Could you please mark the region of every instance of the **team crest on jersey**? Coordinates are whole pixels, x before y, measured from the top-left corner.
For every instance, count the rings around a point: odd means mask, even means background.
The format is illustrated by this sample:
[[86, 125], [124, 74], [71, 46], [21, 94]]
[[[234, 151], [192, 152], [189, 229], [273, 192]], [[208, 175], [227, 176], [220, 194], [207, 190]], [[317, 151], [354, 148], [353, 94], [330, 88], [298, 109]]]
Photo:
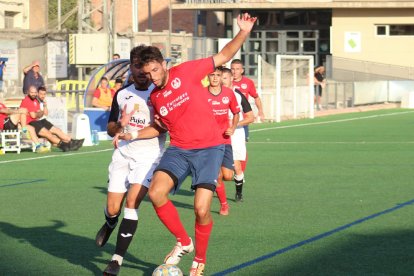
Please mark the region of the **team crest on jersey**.
[[135, 103], [137, 104], [134, 104], [134, 109], [137, 113], [139, 110], [139, 104]]
[[243, 89], [247, 89], [247, 84], [243, 84], [245, 83], [241, 84], [241, 88]]
[[181, 80], [179, 78], [175, 78], [175, 79], [171, 81], [171, 85], [174, 89], [178, 89], [181, 85]]
[[227, 97], [223, 97], [222, 100], [223, 105], [224, 104], [228, 104], [229, 102], [229, 98]]
[[164, 106], [161, 107], [159, 112], [161, 116], [166, 116], [168, 113], [168, 111], [166, 107]]

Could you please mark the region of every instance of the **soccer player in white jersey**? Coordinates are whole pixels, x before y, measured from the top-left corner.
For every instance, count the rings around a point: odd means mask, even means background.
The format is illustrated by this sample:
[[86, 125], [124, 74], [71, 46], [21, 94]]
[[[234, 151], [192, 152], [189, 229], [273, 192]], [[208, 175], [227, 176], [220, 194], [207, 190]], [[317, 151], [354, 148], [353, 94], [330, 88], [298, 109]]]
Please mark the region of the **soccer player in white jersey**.
[[141, 69], [132, 66], [140, 58], [137, 54], [139, 46], [132, 49], [130, 55], [131, 66], [130, 71], [135, 82], [120, 90], [115, 94], [107, 127], [107, 131], [110, 136], [114, 136], [114, 142], [115, 148], [109, 168], [109, 175], [107, 201], [107, 205], [105, 209], [105, 223], [96, 235], [96, 244], [100, 247], [104, 246], [117, 224], [125, 194], [126, 200], [124, 211], [124, 216], [120, 225], [117, 238], [115, 253], [104, 271], [104, 275], [117, 275], [128, 247], [136, 231], [138, 224], [138, 207], [148, 191], [154, 169], [158, 164], [163, 153], [166, 136], [164, 131], [160, 130], [161, 134], [157, 137], [149, 139], [124, 141], [117, 139], [121, 131], [130, 133], [144, 128], [154, 122], [154, 112], [149, 97], [154, 86]]
[[[236, 96], [237, 101], [241, 109], [239, 121], [236, 129], [234, 133], [231, 137], [231, 142], [233, 150], [234, 167], [235, 173], [234, 179], [236, 187], [235, 202], [243, 202], [243, 197], [242, 192], [244, 181], [244, 169], [242, 165], [247, 159], [247, 154], [245, 134], [244, 127], [248, 125], [254, 121], [254, 115], [251, 107], [247, 99], [238, 89], [234, 89], [232, 82], [232, 73], [230, 69], [224, 67], [222, 74], [222, 80], [223, 86], [233, 89]], [[231, 116], [231, 113], [228, 114]]]

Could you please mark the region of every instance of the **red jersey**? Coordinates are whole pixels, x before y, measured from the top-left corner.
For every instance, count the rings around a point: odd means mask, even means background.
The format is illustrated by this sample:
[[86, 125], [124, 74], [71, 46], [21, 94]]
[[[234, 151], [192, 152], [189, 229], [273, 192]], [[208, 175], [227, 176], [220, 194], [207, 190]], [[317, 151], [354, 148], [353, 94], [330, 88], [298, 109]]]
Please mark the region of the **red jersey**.
[[20, 106], [21, 108], [25, 108], [29, 111], [28, 112], [26, 123], [28, 124], [33, 121], [36, 121], [37, 119], [32, 118], [29, 113], [32, 112], [36, 112], [40, 110], [40, 104], [38, 100], [36, 99], [32, 100], [29, 96], [26, 96], [22, 101]]
[[[0, 130], [3, 130], [4, 126], [4, 121], [8, 116], [7, 114], [1, 113], [0, 114]], [[2, 103], [0, 103], [0, 109], [6, 109], [7, 107]]]
[[237, 102], [234, 92], [230, 89], [226, 87], [222, 86], [221, 91], [218, 95], [213, 95], [206, 86], [205, 90], [208, 97], [208, 101], [211, 106], [216, 119], [220, 127], [221, 131], [221, 135], [223, 139], [223, 144], [231, 144], [230, 136], [225, 135], [225, 131], [229, 128], [230, 124], [229, 123], [229, 109], [233, 114], [237, 114], [240, 112], [240, 108]]
[[169, 132], [172, 145], [185, 149], [198, 149], [215, 146], [222, 144], [221, 132], [212, 111], [211, 107], [207, 101], [207, 93], [205, 93], [201, 81], [206, 75], [214, 71], [214, 66], [213, 57], [185, 62], [169, 69], [169, 75], [167, 84], [163, 89], [155, 88], [150, 96], [155, 112], [159, 115], [161, 120], [166, 126]]
[[254, 98], [257, 98], [258, 96], [255, 86], [254, 82], [250, 79], [244, 76], [241, 77], [243, 78], [239, 81], [233, 81], [233, 88], [240, 90], [244, 96], [248, 99], [249, 99], [249, 95]]

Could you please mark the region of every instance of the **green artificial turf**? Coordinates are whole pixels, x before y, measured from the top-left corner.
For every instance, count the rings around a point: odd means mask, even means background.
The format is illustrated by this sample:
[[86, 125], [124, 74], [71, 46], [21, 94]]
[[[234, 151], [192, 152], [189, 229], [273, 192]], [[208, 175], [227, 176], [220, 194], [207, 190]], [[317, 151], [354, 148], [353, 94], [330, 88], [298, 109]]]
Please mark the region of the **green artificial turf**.
[[[227, 194], [230, 204], [230, 215], [225, 217], [218, 216], [219, 204], [215, 197], [212, 207], [214, 226], [210, 241], [205, 275], [413, 275], [414, 235], [413, 204], [414, 112], [410, 110], [393, 109], [276, 123], [252, 124], [248, 147], [248, 161], [243, 203], [234, 203], [234, 183], [226, 182]], [[62, 153], [58, 151], [40, 155], [30, 152], [0, 154], [0, 275], [100, 275], [114, 251], [116, 236], [114, 232], [105, 248], [96, 248], [94, 241], [96, 233], [104, 221], [103, 213], [106, 197], [107, 168], [111, 158], [111, 145], [109, 141], [93, 147], [83, 147], [77, 152]], [[160, 264], [175, 242], [172, 236], [159, 221], [147, 199], [140, 207], [138, 231], [124, 260], [120, 275], [151, 275], [154, 268]], [[180, 192], [172, 198], [190, 235], [194, 237], [193, 194], [189, 188], [190, 183], [188, 179]], [[192, 259], [193, 255], [184, 257], [179, 266], [187, 275]]]

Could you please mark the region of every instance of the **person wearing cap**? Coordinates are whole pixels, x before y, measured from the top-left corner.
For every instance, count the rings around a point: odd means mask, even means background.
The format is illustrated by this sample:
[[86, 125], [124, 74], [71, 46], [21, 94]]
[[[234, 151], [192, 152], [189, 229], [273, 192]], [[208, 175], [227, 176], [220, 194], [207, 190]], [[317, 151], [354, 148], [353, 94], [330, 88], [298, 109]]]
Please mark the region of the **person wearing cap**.
[[40, 64], [38, 60], [34, 61], [23, 69], [24, 76], [23, 83], [23, 92], [26, 96], [29, 87], [33, 85], [34, 86], [38, 89], [40, 87], [45, 86], [43, 78], [41, 74], [40, 73]]

